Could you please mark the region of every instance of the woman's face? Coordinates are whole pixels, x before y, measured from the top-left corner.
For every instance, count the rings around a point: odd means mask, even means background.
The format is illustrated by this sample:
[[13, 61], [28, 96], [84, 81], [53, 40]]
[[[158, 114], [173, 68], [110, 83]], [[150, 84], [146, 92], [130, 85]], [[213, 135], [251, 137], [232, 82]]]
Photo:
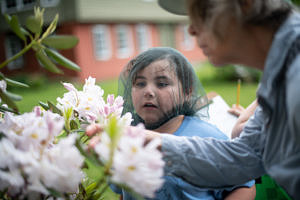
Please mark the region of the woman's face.
[[[239, 63], [241, 62], [240, 57], [241, 59], [241, 48], [244, 42], [245, 36], [244, 32], [238, 24], [234, 20], [230, 20], [226, 22], [226, 27], [220, 30], [223, 30], [222, 35], [222, 39], [219, 39], [200, 22], [199, 21], [191, 24], [189, 28], [190, 34], [196, 38], [198, 45], [202, 50], [204, 54], [208, 57], [209, 61], [216, 66], [222, 66], [222, 65]], [[221, 25], [224, 26], [224, 24]]]
[[137, 113], [145, 122], [145, 124], [150, 124], [155, 123], [162, 119], [166, 113], [172, 109], [177, 104], [180, 97], [179, 91], [181, 91], [181, 84], [178, 79], [175, 73], [172, 69], [168, 60], [159, 60], [155, 61], [136, 74], [136, 78], [133, 82], [131, 94], [134, 107]]

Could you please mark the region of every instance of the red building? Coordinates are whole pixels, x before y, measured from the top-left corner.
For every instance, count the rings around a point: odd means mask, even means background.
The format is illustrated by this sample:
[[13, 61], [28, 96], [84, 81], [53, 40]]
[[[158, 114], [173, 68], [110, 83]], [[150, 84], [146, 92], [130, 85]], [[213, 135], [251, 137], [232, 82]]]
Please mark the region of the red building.
[[[75, 48], [61, 52], [64, 55], [76, 63], [81, 67], [81, 71], [77, 72], [65, 70], [65, 74], [83, 80], [89, 76], [95, 77], [99, 80], [112, 79], [117, 77], [124, 66], [128, 61], [139, 53], [149, 48], [159, 46], [169, 46], [175, 48], [181, 52], [192, 62], [196, 62], [203, 61], [205, 58], [197, 46], [195, 40], [187, 33], [188, 22], [186, 17], [173, 15], [164, 11], [157, 5], [156, 1], [146, 0], [57, 0], [40, 0], [40, 7], [47, 7], [45, 13], [45, 20], [47, 24], [53, 18], [54, 14], [59, 13], [60, 17], [59, 23], [56, 34], [71, 34], [79, 37], [79, 43]], [[2, 61], [22, 49], [23, 45], [21, 40], [20, 40], [10, 32], [3, 19], [1, 19], [0, 34], [0, 60]], [[17, 14], [21, 22], [29, 15], [33, 13], [33, 7], [37, 2], [34, 0], [29, 1], [21, 0], [1, 0], [1, 7], [2, 13]], [[32, 51], [9, 65], [5, 71], [7, 73], [16, 73], [20, 71], [35, 72], [43, 71], [35, 59]]]

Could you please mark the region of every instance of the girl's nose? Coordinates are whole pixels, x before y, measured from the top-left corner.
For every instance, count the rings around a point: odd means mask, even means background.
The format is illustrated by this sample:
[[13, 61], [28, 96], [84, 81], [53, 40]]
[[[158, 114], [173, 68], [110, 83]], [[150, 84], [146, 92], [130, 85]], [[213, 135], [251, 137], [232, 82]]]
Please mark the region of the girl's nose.
[[155, 96], [155, 93], [152, 87], [150, 86], [148, 86], [145, 88], [144, 95], [146, 98], [151, 98]]

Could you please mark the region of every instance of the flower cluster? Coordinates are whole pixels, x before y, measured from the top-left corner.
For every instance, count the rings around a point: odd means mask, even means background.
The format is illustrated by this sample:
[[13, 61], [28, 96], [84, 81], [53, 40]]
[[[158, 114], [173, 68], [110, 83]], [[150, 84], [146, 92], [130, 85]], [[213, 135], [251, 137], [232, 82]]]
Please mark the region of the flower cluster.
[[[103, 97], [104, 91], [95, 84], [95, 79], [90, 77], [85, 82], [82, 91], [78, 91], [72, 84], [68, 83], [63, 84], [68, 91], [62, 98], [57, 98], [57, 107], [52, 104], [42, 106], [47, 110], [37, 107], [31, 112], [18, 115], [6, 112], [0, 122], [0, 192], [14, 199], [35, 199], [53, 197], [69, 197], [72, 193], [76, 199], [99, 199], [96, 191], [100, 188], [106, 188], [106, 179], [119, 186], [125, 186], [125, 189], [129, 188], [138, 194], [148, 197], [153, 197], [156, 190], [160, 188], [163, 183], [163, 168], [164, 164], [161, 153], [157, 150], [158, 142], [154, 140], [146, 144], [145, 130], [143, 126], [131, 127], [132, 117], [130, 113], [123, 113], [123, 98], [119, 96], [115, 98], [114, 95], [108, 95], [106, 101]], [[88, 123], [98, 123], [104, 131], [90, 139], [84, 132], [85, 128]], [[94, 150], [87, 148], [86, 143], [91, 144], [96, 137]], [[3, 84], [3, 89], [7, 86]], [[55, 114], [51, 110], [60, 114]]]
[[[57, 107], [64, 113], [71, 109], [74, 113], [78, 113], [78, 115], [73, 114], [72, 118], [82, 120], [86, 120], [90, 123], [98, 123], [105, 131], [98, 136], [91, 139], [90, 144], [93, 143], [96, 152], [99, 156], [99, 160], [109, 167], [112, 181], [117, 184], [123, 184], [132, 189], [136, 192], [144, 196], [153, 197], [155, 191], [160, 188], [163, 182], [163, 167], [162, 154], [157, 150], [158, 142], [154, 140], [146, 145], [145, 144], [144, 126], [140, 126], [133, 128], [129, 126], [133, 118], [129, 112], [122, 115], [123, 107], [123, 98], [119, 96], [115, 98], [114, 95], [108, 95], [106, 101], [103, 98], [103, 91], [100, 87], [95, 85], [95, 79], [90, 77], [85, 82], [82, 91], [78, 91], [72, 84], [64, 83], [65, 88], [70, 92], [65, 93], [63, 98], [57, 98], [58, 103]], [[116, 124], [111, 122], [115, 120]]]
[[14, 115], [10, 113], [5, 113], [4, 118], [0, 124], [0, 128], [2, 137], [0, 141], [0, 191], [7, 190], [10, 196], [22, 199], [29, 195], [36, 194], [49, 195], [49, 188], [62, 193], [73, 193], [78, 190], [78, 186], [82, 179], [81, 167], [83, 163], [83, 158], [80, 153], [74, 145], [76, 137], [76, 135], [70, 135], [55, 144], [55, 137], [59, 135], [62, 130], [64, 123], [64, 119], [60, 116], [49, 111], [43, 111], [37, 106], [33, 112], [22, 114], [24, 115]]
[[123, 98], [119, 96], [115, 99], [113, 95], [108, 95], [106, 103], [103, 97], [104, 91], [99, 86], [95, 85], [95, 78], [89, 77], [85, 81], [82, 91], [78, 91], [72, 84], [68, 83], [63, 83], [64, 87], [70, 92], [64, 94], [63, 98], [57, 97], [57, 103], [58, 101], [57, 107], [64, 113], [68, 112], [71, 108], [73, 112], [72, 119], [77, 118], [81, 120], [85, 120], [91, 123], [96, 122], [104, 126], [107, 124], [107, 119], [113, 116], [117, 117], [118, 119], [122, 118], [121, 120], [126, 122], [129, 125], [131, 122], [131, 115], [132, 114], [128, 113], [122, 117], [121, 116], [123, 108]]
[[124, 127], [121, 132], [121, 136], [115, 148], [111, 148], [113, 142], [106, 132], [102, 133], [100, 141], [95, 147], [95, 152], [99, 155], [99, 159], [108, 160], [112, 150], [113, 151], [112, 176], [111, 178], [113, 182], [120, 184], [124, 184], [134, 189], [134, 191], [147, 197], [154, 197], [155, 191], [161, 187], [163, 183], [163, 178], [162, 180], [164, 163], [162, 160], [162, 156], [158, 149], [158, 144], [157, 140], [153, 140], [146, 145], [145, 144], [144, 126], [139, 124], [136, 128], [128, 127]]

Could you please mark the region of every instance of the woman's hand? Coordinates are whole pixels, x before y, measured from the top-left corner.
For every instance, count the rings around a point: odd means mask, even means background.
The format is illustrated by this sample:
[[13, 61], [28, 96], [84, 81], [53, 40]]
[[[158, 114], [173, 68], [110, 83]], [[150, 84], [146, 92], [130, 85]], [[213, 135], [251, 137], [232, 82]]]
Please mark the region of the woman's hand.
[[103, 130], [103, 128], [98, 124], [93, 123], [88, 126], [87, 125], [86, 131], [86, 135], [90, 137], [91, 137], [91, 138], [88, 145], [89, 148], [94, 148], [96, 144], [98, 144], [100, 140], [100, 136], [95, 134], [100, 133], [100, 135]]

